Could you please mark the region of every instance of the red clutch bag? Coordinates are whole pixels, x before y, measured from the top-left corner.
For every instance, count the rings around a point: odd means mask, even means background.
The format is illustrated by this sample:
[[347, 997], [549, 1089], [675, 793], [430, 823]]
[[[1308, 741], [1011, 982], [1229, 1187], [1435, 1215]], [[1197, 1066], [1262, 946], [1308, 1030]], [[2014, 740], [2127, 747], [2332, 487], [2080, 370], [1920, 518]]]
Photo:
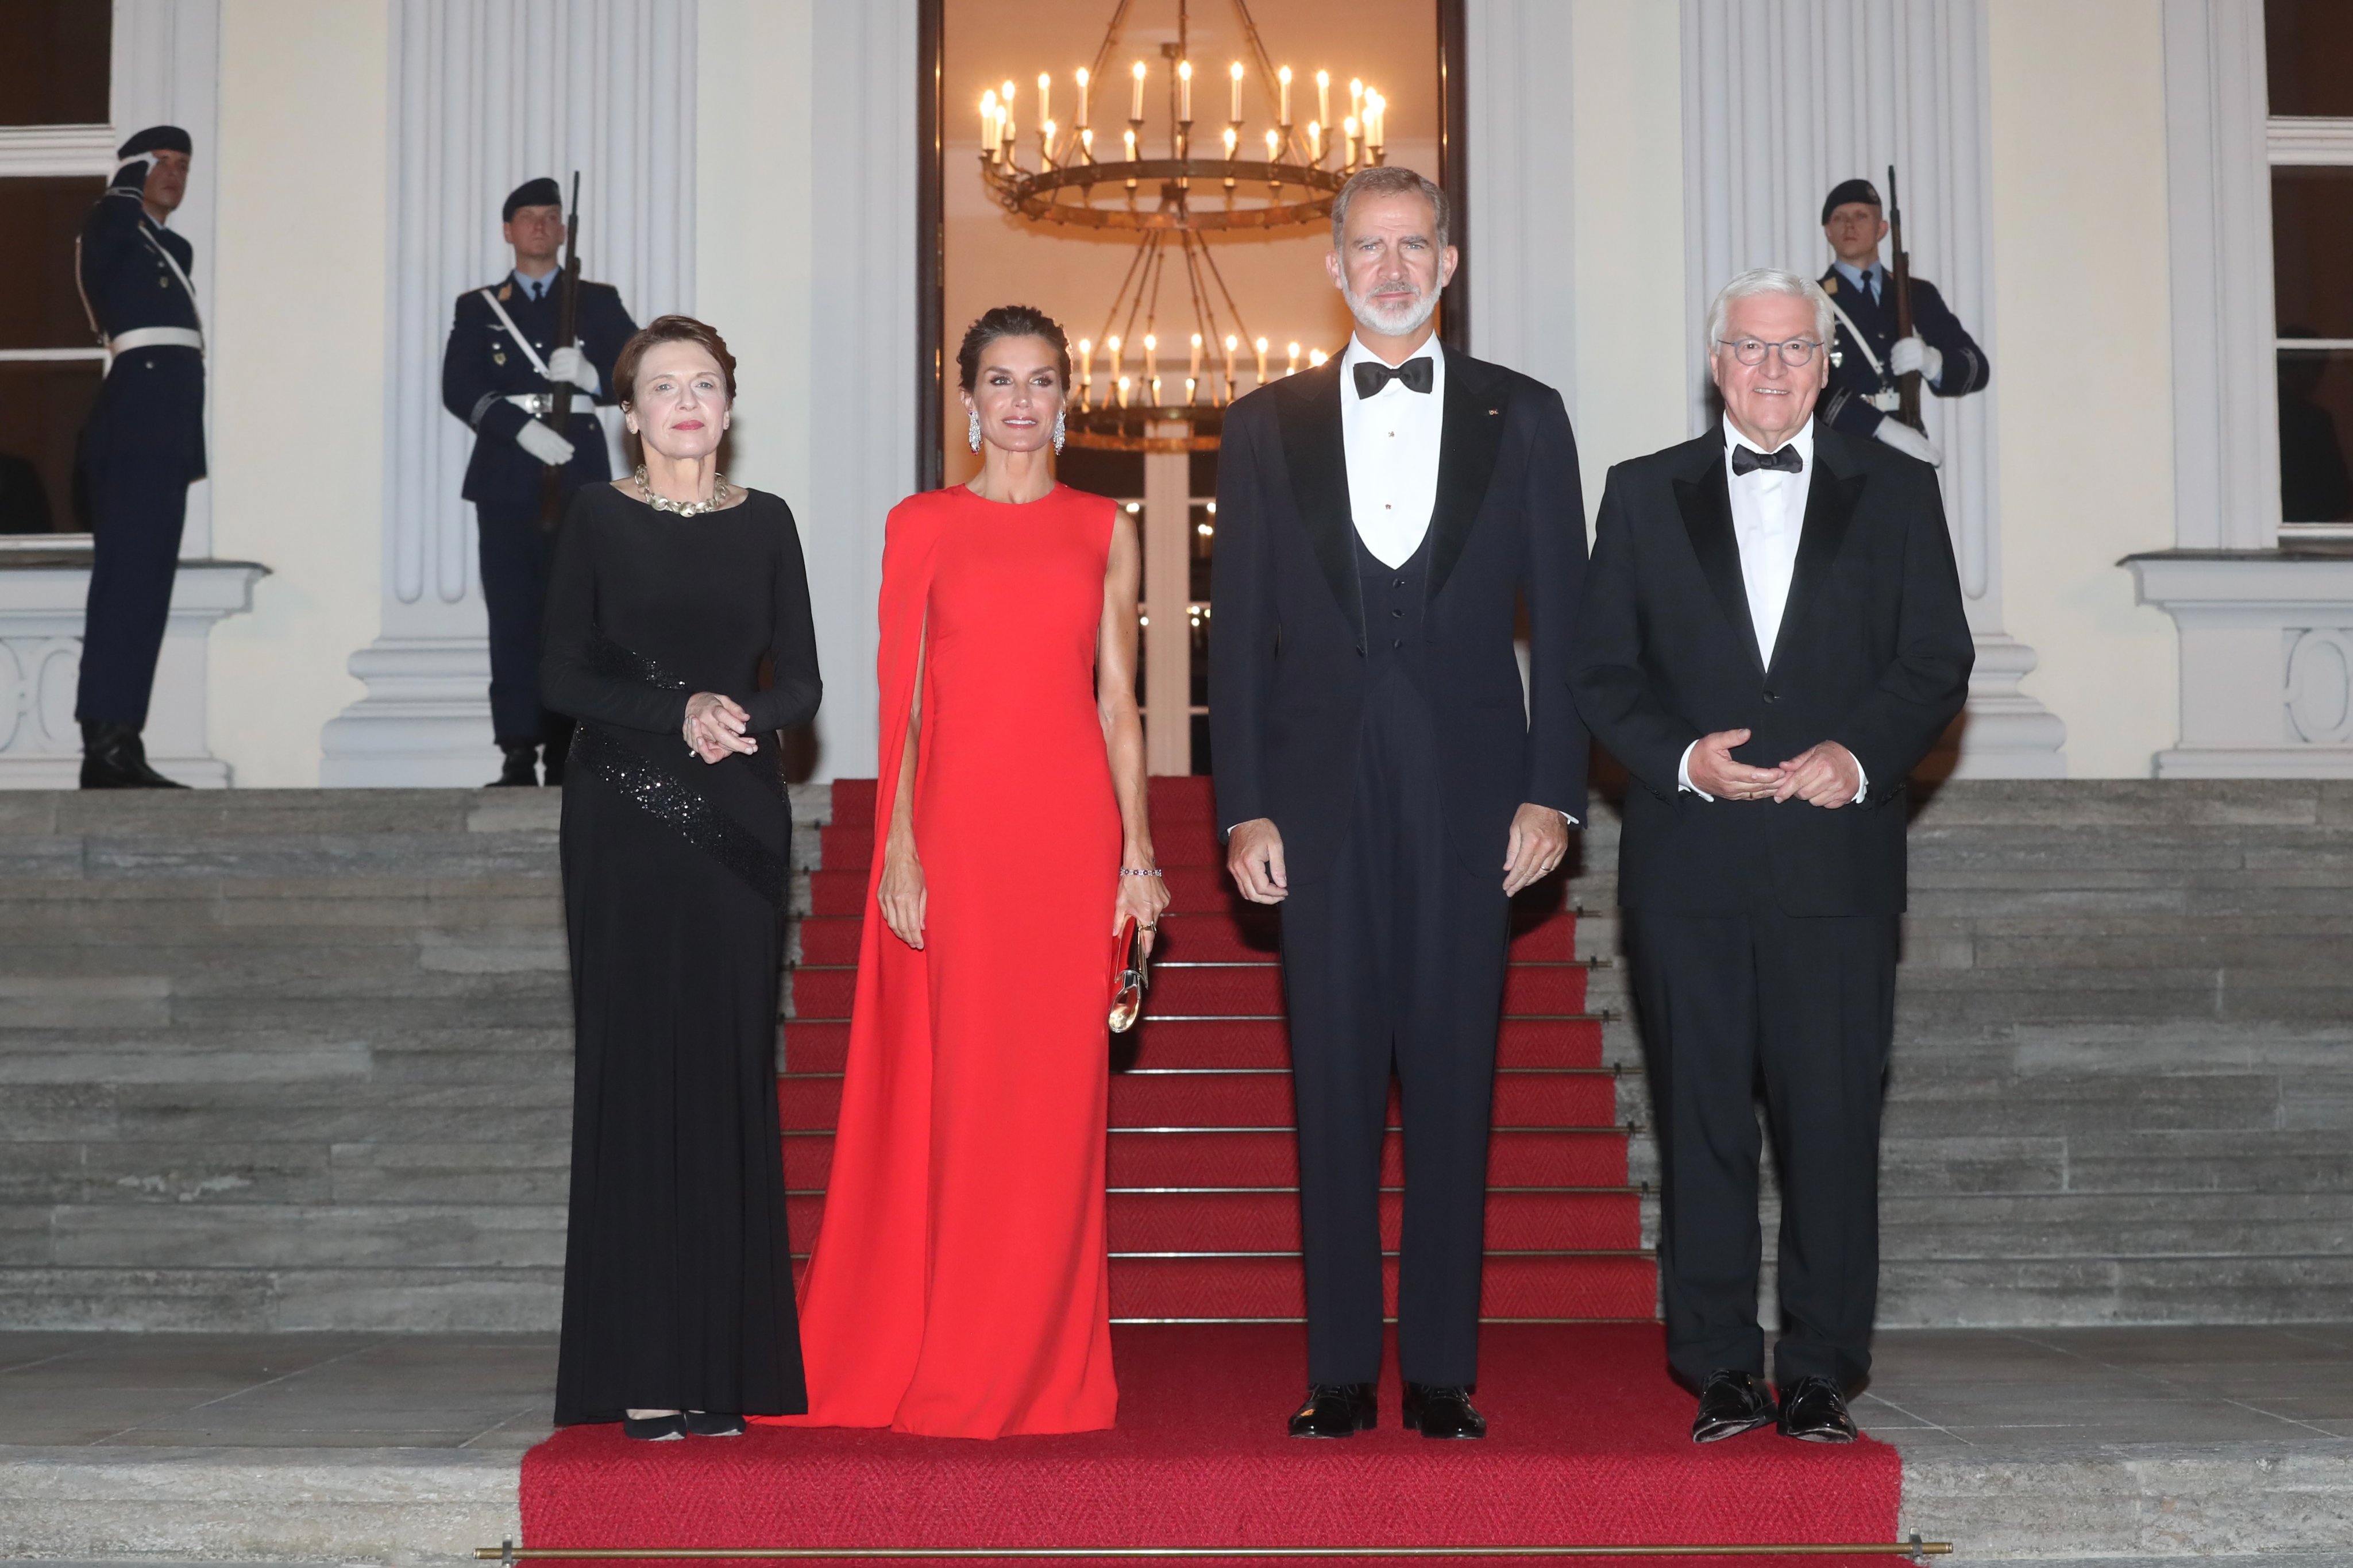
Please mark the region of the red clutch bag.
[[1115, 973], [1108, 1020], [1112, 1033], [1124, 1033], [1134, 1026], [1141, 1015], [1145, 993], [1149, 984], [1148, 961], [1142, 944], [1138, 922], [1133, 915], [1123, 921], [1114, 938], [1113, 955]]

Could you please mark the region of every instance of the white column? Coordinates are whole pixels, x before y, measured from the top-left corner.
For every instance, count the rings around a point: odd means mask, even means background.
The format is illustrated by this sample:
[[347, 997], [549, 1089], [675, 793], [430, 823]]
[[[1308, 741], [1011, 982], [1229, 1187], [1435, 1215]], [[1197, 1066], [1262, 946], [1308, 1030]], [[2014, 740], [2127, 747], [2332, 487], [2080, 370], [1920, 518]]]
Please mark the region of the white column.
[[505, 194], [532, 176], [581, 174], [583, 275], [615, 285], [636, 320], [693, 308], [695, 7], [662, 0], [395, 0], [387, 413], [381, 636], [349, 661], [368, 694], [324, 728], [322, 782], [330, 785], [464, 785], [482, 783], [496, 762], [489, 722], [487, 626], [478, 579], [473, 510], [459, 496], [474, 435], [440, 404], [439, 364], [456, 296], [501, 278], [512, 266], [498, 218]]
[[1558, 177], [1571, 167], [1573, 122], [1567, 90], [1571, 79], [1571, 8], [1554, 0], [1470, 0], [1466, 6], [1465, 139], [1469, 153], [1468, 233], [1456, 235], [1474, 304], [1471, 314], [1473, 352], [1480, 357], [1506, 364], [1561, 391], [1577, 415], [1577, 184]]
[[[1836, 182], [1858, 174], [1883, 186], [1888, 164], [1895, 164], [1913, 269], [1932, 281], [1980, 342], [1992, 342], [1985, 0], [1683, 0], [1686, 310], [1696, 321], [1723, 281], [1748, 268], [1772, 266], [1814, 277], [1829, 264], [1820, 225], [1820, 201]], [[2018, 684], [2036, 665], [2034, 651], [2003, 632], [1994, 405], [2002, 374], [1999, 363], [1989, 390], [1959, 399], [1924, 398], [1928, 433], [1947, 454], [1940, 476], [1978, 658], [1954, 771], [1960, 777], [2063, 777], [2064, 725]], [[1704, 369], [1695, 356], [1691, 380], [1691, 432], [1699, 434], [1712, 419]]]
[[[1156, 776], [1191, 773], [1191, 642], [1187, 610], [1190, 600], [1190, 534], [1189, 453], [1180, 450], [1147, 452], [1144, 458], [1145, 487], [1142, 535], [1145, 625], [1144, 628], [1147, 772]], [[1147, 437], [1175, 441], [1189, 437], [1193, 426], [1184, 421], [1160, 421], [1146, 425]]]
[[917, 11], [913, 0], [863, 0], [856, 5], [819, 5], [813, 15], [816, 145], [810, 194], [814, 279], [809, 363], [822, 390], [811, 398], [808, 497], [792, 499], [801, 521], [826, 696], [817, 721], [816, 780], [873, 775], [877, 745], [876, 620], [885, 518], [915, 480], [915, 286]]

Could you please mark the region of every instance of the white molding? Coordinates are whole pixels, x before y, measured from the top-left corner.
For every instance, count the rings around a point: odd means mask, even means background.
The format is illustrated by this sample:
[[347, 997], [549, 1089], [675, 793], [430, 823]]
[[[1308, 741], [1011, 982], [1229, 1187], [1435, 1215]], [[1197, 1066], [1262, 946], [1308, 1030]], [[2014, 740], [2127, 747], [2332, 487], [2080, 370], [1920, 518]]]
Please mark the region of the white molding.
[[918, 162], [915, 133], [919, 37], [914, 0], [867, 0], [860, 5], [817, 5], [812, 16], [814, 98], [811, 119], [829, 153], [814, 160], [809, 205], [824, 237], [814, 248], [809, 363], [819, 368], [827, 391], [813, 401], [809, 432], [809, 496], [800, 513], [826, 698], [817, 721], [816, 781], [871, 775], [877, 749], [876, 619], [885, 517], [913, 487], [915, 476], [915, 272]]
[[2154, 759], [2159, 777], [2353, 777], [2353, 555], [2257, 551], [2166, 552], [2128, 558], [2139, 601], [2163, 608], [2176, 621], [2180, 639], [2180, 742]]
[[2266, 129], [2266, 155], [2271, 165], [2353, 165], [2353, 117], [2300, 117], [2274, 116], [2268, 118]]
[[103, 179], [115, 168], [114, 151], [123, 139], [111, 124], [90, 125], [44, 125], [0, 128], [0, 178], [95, 176]]
[[693, 309], [695, 7], [657, 0], [395, 0], [386, 340], [387, 391], [381, 636], [349, 661], [369, 693], [324, 728], [322, 783], [331, 785], [479, 784], [496, 763], [489, 716], [486, 612], [480, 596], [472, 508], [459, 494], [474, 436], [440, 404], [440, 362], [456, 296], [501, 277], [512, 264], [497, 216], [504, 195], [528, 177], [581, 170], [584, 275], [617, 286], [635, 320]]
[[2211, 374], [2176, 376], [2173, 385], [2176, 544], [2182, 549], [2263, 549], [2276, 542], [2281, 513], [2264, 39], [2261, 0], [2165, 0], [2164, 30], [2172, 342], [2176, 363], [2211, 367]]
[[[1894, 163], [1914, 269], [1937, 288], [1979, 342], [1993, 342], [1988, 0], [1683, 0], [1685, 284], [1688, 320], [1700, 321], [1718, 287], [1743, 269], [1770, 266], [1817, 277], [1830, 260], [1820, 221], [1820, 201], [1838, 181], [1861, 174], [1880, 185]], [[1928, 432], [1947, 456], [1939, 476], [1978, 663], [1955, 769], [1964, 776], [2062, 777], [2064, 724], [2018, 686], [2037, 656], [2004, 630], [1996, 413], [2002, 373], [1998, 364], [1990, 388], [1958, 399], [1923, 399]], [[1700, 435], [1713, 419], [1704, 363], [1692, 365], [1690, 429]]]

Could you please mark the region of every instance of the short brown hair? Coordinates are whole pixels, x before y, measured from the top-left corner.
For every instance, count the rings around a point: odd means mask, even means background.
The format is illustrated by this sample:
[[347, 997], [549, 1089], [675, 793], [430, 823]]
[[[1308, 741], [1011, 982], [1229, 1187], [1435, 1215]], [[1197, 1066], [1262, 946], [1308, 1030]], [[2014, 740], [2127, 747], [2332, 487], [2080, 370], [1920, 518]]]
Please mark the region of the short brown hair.
[[1061, 384], [1066, 393], [1071, 384], [1071, 360], [1066, 333], [1058, 322], [1036, 308], [1024, 305], [1008, 305], [993, 308], [976, 320], [965, 334], [956, 355], [959, 389], [968, 393], [975, 389], [981, 353], [992, 342], [1009, 337], [1037, 337], [1046, 342], [1055, 352]]
[[642, 357], [654, 347], [666, 342], [691, 342], [708, 352], [721, 368], [729, 402], [734, 402], [736, 395], [736, 363], [722, 336], [709, 324], [681, 313], [659, 316], [633, 335], [624, 345], [616, 360], [614, 391], [617, 401], [623, 407], [633, 405], [636, 375]]

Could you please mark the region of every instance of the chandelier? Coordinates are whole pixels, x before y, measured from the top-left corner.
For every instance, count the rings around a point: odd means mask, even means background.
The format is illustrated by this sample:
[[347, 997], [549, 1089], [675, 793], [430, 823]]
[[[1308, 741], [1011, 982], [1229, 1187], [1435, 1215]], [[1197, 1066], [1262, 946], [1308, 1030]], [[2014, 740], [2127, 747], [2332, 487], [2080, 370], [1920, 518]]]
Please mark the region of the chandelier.
[[[1138, 233], [1137, 245], [1097, 338], [1081, 338], [1067, 434], [1074, 445], [1114, 450], [1175, 451], [1215, 448], [1224, 407], [1243, 392], [1303, 367], [1302, 343], [1277, 344], [1250, 331], [1203, 237], [1212, 231], [1263, 231], [1313, 225], [1328, 217], [1336, 193], [1357, 170], [1385, 162], [1387, 100], [1357, 78], [1341, 87], [1321, 68], [1309, 83], [1273, 65], [1244, 0], [1230, 0], [1250, 60], [1228, 64], [1221, 94], [1190, 58], [1189, 0], [1178, 0], [1176, 40], [1159, 46], [1159, 65], [1135, 58], [1118, 79], [1106, 78], [1134, 0], [1119, 0], [1092, 64], [1071, 73], [1076, 114], [1066, 126], [1055, 119], [1055, 77], [1039, 73], [1032, 132], [1026, 144], [1017, 127], [1017, 84], [1008, 80], [980, 97], [980, 166], [985, 187], [1008, 212], [1032, 222]], [[1117, 98], [1124, 86], [1127, 115], [1114, 142], [1095, 124], [1098, 94]], [[1244, 89], [1254, 75], [1262, 129], [1254, 136]], [[1197, 121], [1195, 93], [1213, 110], [1223, 96], [1224, 121]], [[1314, 113], [1303, 127], [1293, 112], [1312, 91]], [[1155, 134], [1147, 107], [1163, 110], [1162, 129]], [[1309, 349], [1303, 363], [1321, 365], [1324, 351]], [[1197, 148], [1197, 123], [1212, 135]]]

